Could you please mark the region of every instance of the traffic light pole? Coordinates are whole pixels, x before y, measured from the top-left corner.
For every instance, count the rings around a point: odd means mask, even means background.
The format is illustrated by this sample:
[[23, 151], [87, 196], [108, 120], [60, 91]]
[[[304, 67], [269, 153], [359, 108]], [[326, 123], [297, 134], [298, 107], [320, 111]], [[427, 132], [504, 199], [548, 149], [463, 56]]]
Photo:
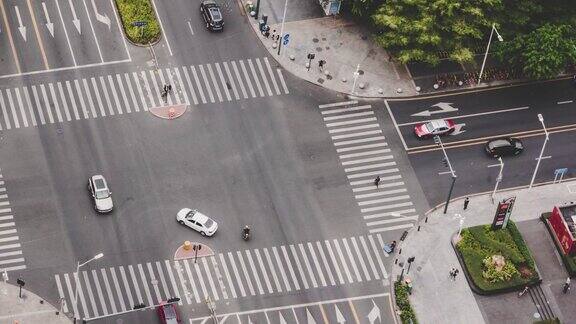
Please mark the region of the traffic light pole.
[[442, 142], [440, 137], [437, 134], [434, 138], [435, 143], [440, 147], [443, 153], [444, 159], [446, 163], [448, 168], [449, 168], [452, 179], [452, 180], [450, 188], [446, 201], [444, 208], [443, 214], [447, 213], [448, 206], [452, 195], [455, 183], [457, 176], [452, 166]]

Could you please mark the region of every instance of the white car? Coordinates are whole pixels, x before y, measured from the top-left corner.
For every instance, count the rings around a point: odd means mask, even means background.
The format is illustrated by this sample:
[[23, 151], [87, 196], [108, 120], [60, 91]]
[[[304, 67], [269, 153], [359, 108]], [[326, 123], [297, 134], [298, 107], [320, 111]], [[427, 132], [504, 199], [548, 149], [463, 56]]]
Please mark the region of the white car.
[[213, 220], [205, 215], [196, 210], [188, 209], [190, 208], [182, 208], [177, 214], [176, 218], [179, 223], [187, 226], [197, 231], [203, 236], [210, 236], [214, 235], [218, 228], [218, 224]]
[[112, 211], [113, 207], [112, 194], [105, 179], [102, 175], [95, 175], [90, 177], [88, 183], [88, 189], [92, 195], [94, 202], [94, 207], [96, 211], [102, 213], [106, 213]]

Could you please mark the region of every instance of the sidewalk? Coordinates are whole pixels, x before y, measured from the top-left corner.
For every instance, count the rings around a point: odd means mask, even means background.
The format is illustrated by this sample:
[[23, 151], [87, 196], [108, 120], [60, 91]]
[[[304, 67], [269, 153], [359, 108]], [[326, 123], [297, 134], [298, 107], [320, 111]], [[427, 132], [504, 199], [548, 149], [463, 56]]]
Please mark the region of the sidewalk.
[[[451, 237], [459, 230], [459, 220], [455, 218], [455, 214], [461, 214], [465, 219], [463, 227], [492, 223], [498, 201], [513, 196], [517, 197], [511, 217], [514, 222], [537, 219], [544, 212], [550, 212], [553, 207], [576, 201], [576, 181], [534, 187], [530, 190], [526, 189], [505, 191], [495, 194], [495, 204], [491, 204], [490, 193], [470, 197], [470, 203], [467, 210], [463, 210], [463, 197], [450, 202], [447, 214], [443, 214], [443, 205], [429, 212], [427, 223], [423, 219], [420, 223], [420, 232], [417, 225], [411, 229], [406, 239], [397, 247], [397, 251], [401, 250], [401, 254], [393, 256], [398, 259], [398, 264], [405, 263], [407, 258], [414, 255], [415, 259], [407, 276], [411, 278], [413, 283], [413, 292], [409, 299], [420, 323], [462, 323], [473, 324], [486, 322], [464, 275], [450, 242]], [[460, 273], [456, 281], [450, 281], [448, 274], [452, 267], [459, 269]], [[399, 276], [402, 268], [397, 265], [392, 268], [393, 281]]]
[[[252, 17], [247, 19], [264, 46], [283, 68], [297, 77], [331, 90], [360, 97], [367, 97], [374, 98], [408, 96], [417, 95], [414, 84], [405, 66], [388, 61], [389, 56], [386, 51], [372, 41], [368, 32], [364, 31], [353, 22], [342, 18], [326, 17], [288, 22], [284, 24], [284, 34], [289, 34], [289, 43], [281, 48], [281, 55], [277, 55], [278, 49], [273, 35], [279, 35], [281, 25], [269, 19], [270, 31], [269, 38], [264, 37], [259, 30], [258, 21]], [[307, 57], [310, 52], [316, 55], [311, 62], [309, 71], [305, 65], [309, 61]], [[327, 61], [322, 71], [317, 63], [321, 60]], [[354, 87], [354, 76], [359, 65], [359, 70], [356, 84]]]
[[15, 282], [17, 278], [10, 278], [8, 283], [0, 281], [0, 315], [0, 324], [35, 324], [39, 323], [46, 324], [68, 324], [73, 322], [63, 314], [56, 315], [58, 309], [48, 303], [38, 296], [22, 288], [22, 298], [19, 298], [19, 287], [11, 284], [11, 282]]

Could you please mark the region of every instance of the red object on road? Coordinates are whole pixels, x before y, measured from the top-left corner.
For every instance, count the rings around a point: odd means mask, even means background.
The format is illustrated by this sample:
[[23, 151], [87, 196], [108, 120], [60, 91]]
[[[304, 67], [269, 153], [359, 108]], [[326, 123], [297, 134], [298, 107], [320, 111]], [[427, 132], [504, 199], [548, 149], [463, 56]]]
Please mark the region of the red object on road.
[[156, 308], [160, 319], [162, 324], [180, 324], [181, 320], [177, 311], [175, 303], [171, 303], [161, 302], [160, 305]]
[[433, 120], [425, 123], [417, 124], [414, 128], [415, 135], [419, 138], [427, 138], [432, 137], [436, 135], [445, 135], [454, 132], [455, 128], [455, 123], [450, 119], [439, 119], [437, 120]]

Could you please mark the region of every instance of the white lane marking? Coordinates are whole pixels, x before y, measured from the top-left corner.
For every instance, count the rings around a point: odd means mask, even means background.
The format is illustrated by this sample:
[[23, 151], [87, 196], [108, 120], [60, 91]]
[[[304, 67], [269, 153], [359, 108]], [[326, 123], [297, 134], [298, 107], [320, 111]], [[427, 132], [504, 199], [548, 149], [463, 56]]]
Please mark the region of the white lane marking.
[[[380, 170], [370, 172], [351, 174], [353, 175], [347, 175], [348, 179], [353, 179], [371, 176], [376, 176], [384, 174], [399, 172], [399, 169], [395, 168], [390, 169]], [[373, 179], [369, 180], [373, 182]]]
[[[455, 119], [460, 119], [464, 118], [480, 116], [496, 114], [516, 111], [529, 109], [531, 107], [527, 106], [522, 107], [514, 108], [498, 110], [472, 114], [465, 115], [461, 115], [450, 117], [449, 118], [454, 120]], [[398, 124], [399, 127], [424, 123], [434, 120], [435, 119], [428, 119], [430, 120], [426, 120], [415, 122], [413, 122]]]
[[371, 117], [369, 118], [357, 119], [345, 121], [329, 123], [326, 123], [326, 126], [329, 127], [338, 127], [348, 125], [360, 124], [377, 121], [377, 118], [375, 117]]
[[312, 284], [316, 289], [318, 286], [314, 273], [310, 265], [306, 252], [302, 243], [299, 243], [298, 246], [301, 253], [302, 257], [304, 261], [305, 266], [310, 276]]
[[358, 206], [363, 206], [377, 204], [401, 200], [405, 200], [410, 199], [410, 195], [400, 195], [402, 196], [397, 196], [385, 198], [364, 201], [358, 202]]
[[318, 275], [319, 275], [322, 286], [327, 286], [325, 278], [322, 269], [320, 265], [316, 254], [313, 246], [311, 242], [308, 242], [307, 245], [311, 255], [311, 259], [313, 260], [315, 268], [317, 271]]
[[[134, 80], [136, 89], [137, 89], [139, 97], [140, 98], [142, 102], [142, 106], [144, 111], [148, 111], [148, 105], [141, 86], [139, 80], [139, 78], [136, 72], [132, 72], [132, 79]], [[136, 106], [136, 111], [139, 111], [138, 106]], [[131, 88], [130, 84], [132, 82], [128, 82], [130, 88]], [[150, 93], [148, 93], [149, 97], [150, 98], [151, 98]], [[153, 105], [153, 101], [151, 104]], [[142, 75], [145, 76], [145, 74]]]
[[384, 232], [388, 231], [392, 231], [404, 229], [408, 229], [413, 227], [415, 225], [411, 223], [407, 224], [401, 225], [387, 227], [374, 229], [370, 229], [369, 232], [371, 234]]
[[267, 57], [264, 57], [263, 59], [270, 77], [277, 95], [281, 95], [281, 93], [275, 78], [274, 75], [272, 68], [269, 61]]
[[[55, 276], [55, 279], [60, 300], [66, 299], [65, 298], [64, 293], [60, 279], [59, 275], [57, 273]], [[63, 303], [63, 311], [67, 313], [68, 312], [68, 308], [67, 303]]]
[[225, 259], [224, 254], [220, 253], [219, 256], [220, 260], [220, 264], [221, 264], [224, 271], [225, 276], [227, 280], [229, 289], [230, 289], [232, 296], [233, 299], [237, 298], [237, 294], [227, 266], [226, 263]]
[[[141, 110], [139, 108], [140, 104], [135, 95], [135, 93], [133, 89], [131, 79], [129, 74], [128, 73], [124, 73], [124, 78], [128, 87], [128, 90], [130, 95], [130, 99], [131, 99], [134, 106], [135, 111], [138, 112]], [[145, 105], [145, 101], [143, 95], [141, 97], [144, 102], [143, 105]], [[138, 90], [139, 88], [139, 84], [137, 84]]]
[[[83, 113], [84, 119], [88, 119], [89, 117], [88, 109], [84, 100], [84, 96], [83, 93], [79, 80], [74, 80], [74, 87], [79, 98], [79, 102]], [[43, 119], [43, 115], [40, 115], [40, 118]], [[84, 82], [87, 82], [86, 81], [84, 78]], [[85, 83], [86, 87], [88, 85]]]
[[[127, 310], [121, 290], [122, 289], [121, 285], [120, 285], [115, 271], [113, 267], [109, 268], [111, 274], [115, 289], [122, 311], [126, 311]], [[131, 304], [130, 306], [129, 304], [130, 308], [131, 310]]]
[[252, 273], [254, 276], [258, 290], [260, 295], [264, 294], [264, 291], [260, 281], [259, 275], [256, 268], [255, 264], [254, 264], [250, 250], [245, 250], [245, 253], [252, 271]]
[[341, 128], [334, 129], [330, 129], [329, 132], [330, 134], [346, 132], [350, 131], [366, 129], [373, 128], [380, 128], [380, 125], [377, 123], [373, 124], [371, 124], [356, 126]]
[[129, 273], [131, 278], [135, 293], [139, 303], [144, 303], [144, 301], [140, 291], [140, 289], [136, 276], [135, 272], [132, 265], [128, 265], [128, 267]]
[[[88, 18], [90, 26], [96, 45], [99, 55], [101, 61], [103, 64], [104, 60], [102, 54], [96, 34], [92, 23], [90, 11], [89, 11], [85, 1], [84, 2], [84, 6], [86, 11], [86, 15]], [[70, 0], [69, 3], [72, 4], [72, 1]]]
[[391, 117], [393, 124], [402, 143], [405, 150], [408, 150], [405, 140], [402, 134], [396, 121], [395, 117], [392, 113], [390, 107], [388, 103], [388, 100], [384, 100], [385, 105], [389, 115]]
[[103, 315], [105, 315], [109, 314], [105, 299], [104, 298], [97, 274], [96, 270], [91, 270], [92, 276], [95, 284], [97, 295], [99, 299], [103, 311]]
[[372, 111], [366, 111], [368, 112], [350, 113], [344, 114], [340, 114], [333, 116], [323, 117], [324, 121], [330, 121], [335, 120], [352, 118], [365, 116], [369, 116], [374, 115], [374, 112]]
[[[151, 86], [153, 86], [151, 93], [157, 95], [155, 96], [158, 100], [160, 106], [164, 106], [164, 102], [162, 96], [161, 98], [162, 85], [159, 84], [156, 76], [153, 70], [149, 70], [150, 82]], [[160, 74], [162, 70], [158, 70], [158, 74]], [[169, 95], [168, 97], [167, 95], [169, 101], [171, 100]]]
[[405, 188], [401, 188], [399, 189], [390, 190], [384, 191], [380, 191], [372, 193], [357, 195], [355, 195], [355, 199], [362, 199], [366, 198], [382, 196], [400, 193], [407, 192], [407, 189]]
[[[209, 285], [212, 291], [214, 300], [217, 301], [219, 300], [219, 295], [217, 294], [217, 290], [212, 278], [211, 273], [208, 267], [208, 262], [207, 264], [206, 258], [202, 258], [202, 263], [207, 277], [209, 282]], [[198, 265], [198, 270], [200, 270], [199, 267]]]
[[378, 187], [377, 189], [373, 183], [373, 179], [372, 181], [368, 180], [364, 180], [367, 181], [372, 185], [363, 187], [353, 188], [353, 192], [357, 192], [370, 191], [393, 187], [403, 186], [405, 183], [401, 181], [397, 182], [387, 183], [382, 183], [383, 179], [381, 177], [381, 182]]
[[[198, 91], [201, 98], [202, 103], [206, 105], [207, 101], [203, 91], [202, 85], [199, 79], [198, 75], [194, 66], [190, 66], [191, 70], [194, 79], [198, 88]], [[187, 73], [186, 69], [185, 72]]]
[[91, 304], [94, 316], [99, 316], [98, 307], [97, 307], [93, 292], [90, 283], [88, 275], [89, 274], [85, 271], [81, 271], [82, 275], [84, 279], [85, 285], [86, 290], [88, 294], [89, 300]]
[[561, 101], [557, 102], [558, 105], [567, 104], [574, 102], [572, 100], [568, 100], [566, 101]]
[[359, 248], [355, 237], [351, 237], [350, 239], [355, 252], [357, 257], [360, 261], [360, 265], [367, 281], [370, 281], [371, 279], [370, 275], [367, 268], [363, 257], [360, 249]]
[[348, 242], [346, 238], [342, 239], [345, 250], [348, 257], [352, 266], [354, 273], [358, 282], [362, 282], [363, 280], [361, 276], [357, 266], [357, 262], [354, 259], [354, 257], [350, 249]]
[[193, 32], [192, 26], [190, 21], [187, 21], [187, 24], [192, 35], [194, 35], [194, 30]]
[[[14, 125], [16, 128], [20, 128], [20, 125], [16, 110], [15, 111], [15, 106], [10, 89], [6, 89], [7, 97], [12, 114], [12, 116], [14, 121]], [[50, 85], [52, 85], [51, 82]]]
[[29, 127], [29, 126], [23, 103], [20, 93], [19, 88], [14, 88], [15, 94], [22, 118], [23, 119], [24, 127]]
[[[246, 279], [251, 295], [255, 296], [255, 291], [250, 278], [248, 274], [248, 270], [247, 269], [241, 253], [240, 251], [237, 251], [237, 256], [240, 262], [240, 265], [243, 273]], [[241, 280], [239, 276], [238, 278], [239, 282]]]
[[360, 236], [359, 239], [363, 249], [365, 252], [367, 256], [368, 262], [372, 271], [372, 273], [374, 276], [376, 280], [380, 280], [380, 276], [377, 270], [369, 248], [368, 247], [363, 236]]
[[[126, 53], [128, 57], [128, 60], [131, 61], [131, 57], [130, 53], [128, 49], [126, 38], [127, 38], [121, 25], [118, 13], [116, 12], [115, 7], [113, 3], [113, 0], [110, 0], [111, 9], [112, 7], [113, 9], [114, 15], [116, 19], [116, 24], [121, 34], [121, 35]], [[93, 4], [94, 6], [94, 1]]]
[[181, 260], [184, 265], [184, 266], [188, 280], [192, 289], [192, 293], [197, 303], [201, 303], [200, 295], [198, 289], [195, 284], [198, 280], [197, 280], [193, 277], [192, 272], [189, 265], [188, 260]]
[[390, 219], [375, 221], [371, 222], [367, 222], [366, 225], [370, 227], [371, 226], [376, 226], [394, 223], [410, 221], [415, 222], [418, 220], [418, 215], [414, 215], [416, 216], [407, 216], [394, 218]]
[[152, 286], [155, 293], [156, 299], [154, 300], [154, 304], [156, 304], [163, 300], [167, 300], [169, 297], [167, 294], [164, 299], [162, 295], [161, 294], [158, 285], [159, 283], [154, 273], [152, 266], [150, 262], [147, 262], [146, 265], [150, 279], [150, 283]]
[[[5, 101], [1, 91], [0, 92], [0, 104], [2, 111], [2, 115], [4, 119], [6, 125], [6, 129], [11, 129], [11, 127], [8, 113], [6, 107]], [[1, 126], [0, 128], [1, 130]]]
[[449, 171], [445, 171], [441, 172], [438, 172], [438, 175], [450, 174], [453, 172]]
[[[178, 68], [174, 68], [174, 71], [182, 92], [184, 96], [184, 99], [186, 104], [190, 104], [189, 98], [186, 90], [185, 83], [184, 83], [179, 70]], [[197, 100], [194, 101], [197, 102]], [[194, 95], [195, 97], [195, 94]]]
[[[165, 260], [166, 271], [168, 274], [169, 279], [172, 286], [173, 292], [174, 290], [174, 295], [172, 295], [172, 297], [181, 296], [179, 292], [178, 286], [175, 279], [174, 275], [172, 271], [172, 267], [171, 263], [167, 260]], [[182, 297], [179, 303], [179, 304], [179, 305], [183, 305]], [[185, 292], [185, 291], [186, 290], [182, 291]]]
[[[541, 160], [548, 159], [552, 158], [552, 156], [544, 156], [540, 158], [543, 159]], [[540, 159], [538, 158], [538, 157], [534, 159], [536, 160]]]
[[236, 281], [236, 282], [240, 291], [241, 296], [245, 298], [246, 294], [244, 287], [242, 283], [242, 279], [239, 273], [235, 261], [234, 263], [233, 254], [230, 252], [227, 253]]
[[[340, 163], [344, 166], [348, 165], [361, 164], [371, 162], [388, 160], [392, 160], [394, 156], [390, 155], [381, 155], [379, 156], [354, 160], [343, 161]], [[387, 153], [388, 152], [385, 152], [390, 150], [382, 150], [378, 151], [374, 151], [372, 152], [377, 152], [379, 153], [375, 153], [363, 154], [368, 152], [361, 153], [357, 153], [345, 155], [340, 156], [341, 159], [344, 159], [354, 157], [358, 157], [367, 155], [371, 155]]]
[[362, 166], [347, 168], [345, 168], [345, 172], [348, 173], [363, 170], [373, 169], [390, 167], [391, 166], [395, 166], [396, 164], [396, 162], [384, 162], [386, 163], [382, 163], [367, 165]]
[[[31, 101], [29, 91], [27, 86], [24, 86], [23, 89], [25, 100], [28, 107], [29, 113], [31, 115], [31, 119], [33, 126], [37, 126], [37, 121], [34, 113], [34, 109]], [[1, 131], [1, 127], [0, 125], [0, 129]]]
[[[92, 88], [93, 88], [95, 93], [96, 101], [98, 103], [98, 107], [100, 111], [102, 117], [106, 117], [106, 113], [102, 104], [101, 96], [100, 95], [97, 84], [96, 79], [93, 77], [91, 77], [90, 82], [91, 80]], [[91, 99], [91, 97], [88, 87], [87, 89], [87, 93], [89, 97], [89, 99]], [[90, 100], [88, 101], [92, 102], [92, 100]], [[96, 117], [95, 115], [94, 118]]]
[[210, 80], [212, 80], [212, 85], [214, 85], [218, 99], [221, 102], [223, 102], [223, 98], [219, 87], [218, 82], [213, 71], [211, 64], [206, 64], [207, 69], [210, 77]]
[[109, 95], [108, 88], [106, 85], [105, 80], [103, 76], [100, 76], [99, 78], [100, 84], [102, 88], [102, 93], [103, 91], [106, 103], [106, 104], [109, 110], [109, 114], [112, 116], [116, 114], [113, 108], [113, 104], [112, 103]]
[[289, 292], [292, 290], [287, 276], [282, 263], [281, 260], [280, 256], [276, 247], [274, 246], [273, 245], [272, 250], [277, 264], [287, 291]]
[[300, 286], [296, 276], [290, 259], [287, 250], [283, 244], [280, 248], [282, 251], [283, 256], [287, 266], [296, 290], [300, 290]]
[[[246, 80], [249, 87], [250, 92], [253, 98], [256, 98], [257, 96], [255, 92], [254, 88], [251, 81], [246, 67], [243, 60], [241, 60], [239, 61], [245, 80]], [[241, 81], [240, 76], [238, 76], [239, 81], [240, 80], [243, 89], [243, 84]], [[235, 72], [238, 74], [238, 71]], [[235, 64], [232, 65], [235, 66]]]
[[[146, 75], [145, 71], [141, 71], [141, 76], [144, 82], [144, 86], [146, 91], [147, 91], [147, 95], [149, 100], [150, 106], [148, 107], [155, 107], [156, 105], [152, 91], [152, 90], [148, 81], [147, 74]], [[145, 110], [147, 110], [148, 105], [145, 105]], [[161, 105], [161, 101], [159, 101], [159, 106]], [[140, 89], [140, 87], [137, 88]]]
[[344, 112], [358, 111], [362, 110], [371, 109], [371, 105], [360, 105], [362, 106], [351, 107], [334, 109], [330, 110], [325, 110], [321, 111], [321, 114], [324, 115], [332, 114], [336, 114]]
[[[155, 12], [158, 13], [156, 16], [157, 17], [162, 29], [162, 30], [166, 31], [167, 29], [164, 28], [162, 20], [154, 0], [152, 0], [152, 3], [154, 7]], [[165, 40], [171, 57], [172, 55], [173, 57], [173, 53], [169, 42], [168, 37], [164, 37]]]
[[224, 299], [228, 299], [227, 289], [226, 288], [224, 282], [222, 278], [223, 278], [220, 272], [220, 268], [215, 257], [213, 256], [209, 256], [210, 260], [212, 264], [212, 268], [213, 268], [215, 272], [216, 280], [217, 280]]
[[376, 259], [379, 266], [382, 274], [385, 279], [387, 279], [388, 275], [381, 257], [380, 253], [380, 249], [383, 249], [383, 244], [381, 247], [377, 247], [374, 240], [372, 235], [368, 235], [368, 240], [372, 246], [373, 252], [376, 256]]
[[255, 68], [253, 64], [251, 59], [247, 59], [248, 64], [257, 87], [260, 95], [260, 97], [264, 97], [265, 95], [259, 79]]
[[111, 287], [106, 273], [105, 268], [103, 268], [99, 270], [101, 270], [101, 274], [104, 282], [106, 291], [108, 296], [112, 311], [112, 313], [116, 313], [118, 312], [113, 295]]
[[320, 241], [316, 241], [316, 245], [325, 268], [331, 285], [334, 286], [336, 283], [328, 262], [325, 254], [324, 250]]
[[141, 281], [143, 288], [144, 286], [145, 296], [147, 297], [148, 305], [154, 305], [154, 302], [151, 295], [149, 287], [149, 281], [148, 281], [144, 271], [143, 268], [142, 264], [138, 264], [137, 267], [142, 281]]
[[239, 91], [238, 93], [237, 87], [235, 82], [231, 71], [227, 62], [223, 62], [224, 69], [228, 78], [229, 82], [234, 94], [236, 100], [240, 100]]
[[324, 104], [317, 106], [321, 109], [333, 107], [344, 106], [357, 104], [359, 102], [355, 100], [351, 100], [351, 101], [340, 102], [336, 103]]
[[289, 94], [289, 91], [284, 79], [282, 70], [278, 68], [277, 71], [277, 73], [281, 82], [281, 84], [283, 88], [285, 94]]
[[203, 65], [200, 65], [198, 66], [202, 77], [204, 81], [204, 85], [206, 86], [206, 90], [208, 91], [208, 94], [212, 103], [215, 103], [215, 99], [206, 73], [204, 68]]
[[157, 260], [155, 263], [159, 278], [165, 295], [167, 299], [168, 299], [177, 295], [172, 293], [171, 292], [167, 284], [167, 283], [162, 267], [161, 263]]
[[338, 241], [337, 239], [333, 239], [333, 243], [336, 249], [336, 251], [338, 255], [343, 268], [349, 282], [349, 283], [353, 283], [353, 279], [347, 264], [344, 257]]
[[262, 76], [263, 82], [264, 84], [268, 94], [268, 96], [272, 96], [273, 94], [270, 85], [268, 81], [264, 70], [262, 66], [261, 62], [259, 58], [256, 58], [256, 64], [260, 73], [261, 78]]
[[355, 140], [336, 142], [337, 140], [349, 138], [358, 137], [369, 135], [374, 135], [383, 133], [381, 132], [383, 131], [379, 129], [377, 130], [373, 130], [355, 133], [331, 136], [332, 140], [335, 141], [334, 144], [335, 146], [346, 145], [353, 142]]
[[[65, 36], [68, 46], [68, 47], [72, 56], [74, 68], [75, 67], [77, 66], [77, 64], [74, 53], [66, 28], [64, 28], [63, 27]], [[63, 26], [66, 26], [65, 25], [62, 13], [59, 5], [59, 1], [55, 1], [58, 12], [60, 17], [62, 27]]]
[[222, 70], [219, 63], [215, 63], [216, 70], [219, 77], [226, 96], [227, 100], [230, 101], [232, 100], [229, 89], [228, 90], [229, 84], [230, 83], [227, 83], [222, 72]]
[[62, 85], [61, 82], [57, 82], [57, 84], [58, 92], [60, 93], [60, 97], [65, 114], [67, 121], [71, 121], [71, 115], [69, 109], [68, 104], [65, 97], [65, 93]]
[[79, 309], [78, 311], [77, 303], [74, 298], [74, 294], [71, 283], [69, 277], [67, 273], [65, 273], [64, 276], [64, 281], [65, 281], [68, 292], [69, 297], [71, 302], [74, 314], [74, 315], [76, 318], [80, 318]]
[[[41, 124], [43, 125], [46, 123], [44, 117], [43, 111], [42, 110], [39, 96], [37, 91], [35, 85], [32, 85], [32, 92], [34, 99], [36, 108], [38, 112]], [[5, 115], [3, 116], [7, 116], [5, 110], [5, 108], [1, 92], [0, 93], [0, 102], [2, 105], [2, 109]]]
[[[163, 73], [163, 69], [159, 69], [156, 71], [160, 79], [160, 84], [156, 86], [159, 90], [160, 89], [160, 85], [162, 86], [162, 90], [164, 85], [172, 85], [172, 83], [168, 81], [167, 82], [167, 78], [165, 78]], [[172, 95], [168, 94], [165, 97], [169, 105], [173, 105]], [[155, 83], [156, 83], [156, 79], [152, 72], [150, 70], [151, 78], [153, 78]]]
[[417, 209], [411, 208], [409, 209], [398, 210], [394, 211], [381, 213], [369, 215], [365, 215], [362, 217], [366, 220], [383, 217], [390, 217], [388, 216], [397, 217], [406, 217], [401, 214], [406, 214], [415, 213]]
[[264, 248], [263, 251], [268, 264], [270, 268], [270, 271], [272, 275], [276, 288], [278, 292], [283, 292], [283, 290], [280, 284], [277, 273], [272, 260], [269, 252], [267, 248]]
[[79, 112], [78, 109], [77, 104], [70, 81], [65, 81], [65, 84], [68, 95], [72, 108], [75, 120], [79, 120], [80, 118]]
[[361, 209], [362, 214], [363, 213], [365, 213], [382, 210], [393, 209], [397, 208], [413, 206], [413, 204], [410, 200], [409, 202], [400, 203], [388, 205], [379, 206], [375, 207], [365, 208]]
[[293, 244], [289, 245], [290, 250], [294, 259], [295, 260], [298, 272], [300, 274], [300, 278], [301, 278], [305, 289], [309, 289], [308, 282], [305, 275], [304, 276], [304, 271], [302, 267], [296, 250]]
[[[191, 304], [191, 300], [190, 296], [191, 294], [188, 290], [186, 286], [186, 280], [185, 280], [183, 275], [184, 269], [180, 264], [178, 261], [174, 261], [174, 268], [179, 279], [179, 280], [182, 290], [184, 296], [187, 304]], [[183, 260], [184, 263], [187, 260]], [[182, 295], [180, 295], [181, 299]]]
[[121, 74], [115, 74], [117, 85], [118, 83], [120, 94], [121, 94], [123, 106], [124, 106], [127, 112], [127, 113], [131, 113], [132, 111], [131, 112], [130, 102], [129, 102], [125, 88], [123, 84], [123, 81], [120, 75]]
[[[243, 95], [244, 99], [248, 99], [249, 98], [246, 91], [244, 84], [244, 83], [242, 80], [241, 75], [238, 69], [237, 65], [235, 61], [231, 61], [231, 64], [233, 69], [239, 85]], [[232, 81], [232, 76], [231, 79]]]
[[258, 249], [254, 249], [254, 252], [256, 256], [257, 261], [259, 265], [264, 278], [265, 283], [269, 293], [271, 293], [270, 294], [274, 292], [272, 288], [271, 283], [270, 281], [265, 267], [263, 261], [261, 257], [260, 251]]

